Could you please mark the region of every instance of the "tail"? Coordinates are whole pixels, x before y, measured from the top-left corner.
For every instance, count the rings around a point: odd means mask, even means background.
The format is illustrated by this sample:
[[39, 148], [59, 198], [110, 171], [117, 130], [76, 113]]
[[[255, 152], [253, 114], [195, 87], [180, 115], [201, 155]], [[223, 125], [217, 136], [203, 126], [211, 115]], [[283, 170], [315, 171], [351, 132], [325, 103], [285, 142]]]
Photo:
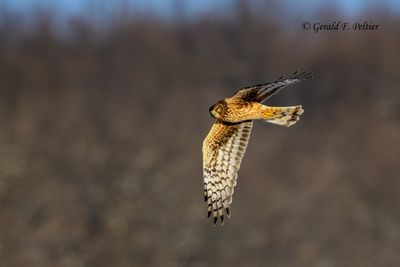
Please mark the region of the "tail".
[[263, 112], [263, 120], [267, 122], [279, 125], [288, 127], [294, 124], [298, 121], [300, 116], [304, 111], [301, 105], [297, 105], [299, 106], [279, 107], [271, 107], [265, 106], [265, 108]]

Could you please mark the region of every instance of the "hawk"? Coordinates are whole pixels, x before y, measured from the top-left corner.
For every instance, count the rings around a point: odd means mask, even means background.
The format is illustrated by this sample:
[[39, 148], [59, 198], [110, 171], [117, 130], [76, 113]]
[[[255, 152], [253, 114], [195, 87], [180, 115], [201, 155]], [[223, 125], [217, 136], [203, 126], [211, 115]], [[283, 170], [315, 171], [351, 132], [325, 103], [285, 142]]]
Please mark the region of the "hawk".
[[250, 136], [253, 124], [253, 120], [260, 120], [279, 125], [288, 127], [296, 123], [303, 112], [302, 106], [272, 107], [261, 104], [271, 96], [275, 94], [288, 85], [295, 84], [312, 77], [312, 73], [307, 71], [299, 73], [297, 71], [287, 77], [283, 76], [273, 82], [244, 87], [238, 90], [233, 96], [217, 102], [209, 108], [210, 114], [215, 120], [213, 126], [203, 142], [202, 152], [203, 158], [204, 194], [205, 200], [208, 204], [208, 217], [213, 216], [213, 223], [216, 224], [219, 217], [222, 226], [224, 222], [224, 213], [230, 218], [230, 205], [232, 202], [232, 197], [242, 159], [245, 153]]

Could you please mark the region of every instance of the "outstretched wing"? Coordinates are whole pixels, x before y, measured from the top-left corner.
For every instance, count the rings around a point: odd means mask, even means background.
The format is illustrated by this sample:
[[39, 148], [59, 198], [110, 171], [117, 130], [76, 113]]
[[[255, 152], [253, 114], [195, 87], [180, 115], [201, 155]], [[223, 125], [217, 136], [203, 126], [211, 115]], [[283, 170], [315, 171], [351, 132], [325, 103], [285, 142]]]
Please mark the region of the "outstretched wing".
[[309, 78], [313, 78], [313, 73], [306, 71], [299, 73], [296, 71], [291, 75], [287, 77], [283, 76], [277, 80], [273, 82], [262, 84], [255, 85], [244, 87], [238, 90], [232, 97], [236, 98], [240, 98], [249, 101], [263, 102], [268, 98], [278, 92], [283, 88], [289, 85], [297, 83]]
[[208, 204], [208, 218], [212, 214], [214, 218], [214, 226], [220, 217], [222, 225], [224, 221], [224, 209], [228, 217], [230, 216], [230, 205], [232, 202], [232, 197], [236, 183], [237, 174], [249, 140], [253, 123], [252, 121], [248, 121], [238, 124], [227, 124], [221, 121], [216, 120], [203, 143], [203, 165], [204, 187], [205, 200]]

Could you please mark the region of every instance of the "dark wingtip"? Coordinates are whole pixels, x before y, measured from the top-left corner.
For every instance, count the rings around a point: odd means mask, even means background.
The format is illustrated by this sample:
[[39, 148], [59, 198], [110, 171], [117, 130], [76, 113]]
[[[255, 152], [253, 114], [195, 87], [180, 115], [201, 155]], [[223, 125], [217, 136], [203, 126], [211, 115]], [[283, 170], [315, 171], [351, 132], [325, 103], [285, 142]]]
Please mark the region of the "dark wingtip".
[[208, 218], [211, 216], [211, 211], [208, 211], [207, 219]]
[[226, 213], [229, 218], [230, 216], [230, 209], [228, 206], [226, 209]]
[[278, 78], [278, 82], [279, 81], [287, 79], [298, 79], [303, 80], [307, 79], [312, 78], [314, 77], [312, 72], [306, 70], [301, 72], [298, 69], [295, 71], [290, 75], [289, 76], [283, 75], [282, 76]]
[[[291, 79], [298, 79], [303, 80], [311, 78], [313, 78], [313, 73], [309, 71], [306, 70], [302, 72], [299, 72], [299, 70], [294, 71], [289, 77], [286, 78]], [[285, 75], [278, 79], [281, 80], [283, 78], [285, 78]]]
[[215, 226], [217, 222], [218, 218], [219, 217], [214, 217], [213, 226]]
[[303, 73], [298, 74], [299, 78], [303, 79], [307, 79], [315, 77], [313, 76], [313, 72], [307, 71], [308, 70], [301, 72]]
[[204, 196], [204, 201], [206, 202], [208, 199], [207, 195]]

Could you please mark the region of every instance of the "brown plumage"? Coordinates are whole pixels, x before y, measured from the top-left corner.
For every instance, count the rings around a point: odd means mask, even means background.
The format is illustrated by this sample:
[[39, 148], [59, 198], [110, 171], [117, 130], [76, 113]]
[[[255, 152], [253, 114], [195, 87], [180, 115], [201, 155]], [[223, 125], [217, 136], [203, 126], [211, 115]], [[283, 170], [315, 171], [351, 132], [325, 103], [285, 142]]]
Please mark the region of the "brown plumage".
[[215, 225], [219, 217], [222, 225], [224, 222], [224, 214], [230, 217], [230, 207], [238, 173], [250, 136], [251, 131], [253, 124], [253, 120], [257, 119], [284, 126], [290, 126], [297, 122], [303, 111], [302, 106], [278, 107], [270, 107], [262, 104], [266, 99], [278, 92], [287, 85], [293, 84], [312, 77], [312, 73], [306, 71], [301, 73], [296, 72], [288, 77], [282, 77], [274, 82], [245, 87], [240, 89], [232, 96], [223, 100], [219, 101], [208, 109], [215, 120], [211, 129], [204, 141], [202, 150], [203, 158], [204, 194], [208, 207], [208, 217], [213, 216]]

